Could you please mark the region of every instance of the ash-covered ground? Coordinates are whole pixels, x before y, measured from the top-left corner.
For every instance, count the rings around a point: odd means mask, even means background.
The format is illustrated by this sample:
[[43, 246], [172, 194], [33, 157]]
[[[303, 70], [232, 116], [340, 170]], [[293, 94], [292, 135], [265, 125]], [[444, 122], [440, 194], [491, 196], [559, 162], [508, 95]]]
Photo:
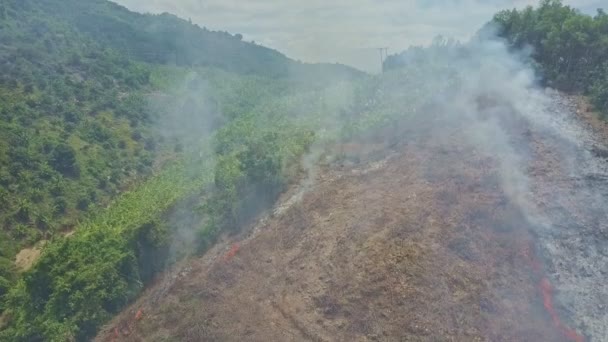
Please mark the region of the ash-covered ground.
[[575, 99], [552, 92], [550, 106], [551, 129], [535, 135], [532, 142], [533, 156], [529, 162], [529, 171], [531, 175], [533, 196], [547, 222], [535, 228], [537, 243], [541, 250], [547, 274], [556, 288], [556, 300], [560, 314], [573, 320], [576, 328], [590, 337], [594, 341], [603, 341], [608, 335], [608, 287], [605, 280], [608, 275], [608, 207], [606, 201], [608, 194], [608, 149], [606, 145], [605, 126], [602, 122], [581, 120], [581, 116], [588, 115]]

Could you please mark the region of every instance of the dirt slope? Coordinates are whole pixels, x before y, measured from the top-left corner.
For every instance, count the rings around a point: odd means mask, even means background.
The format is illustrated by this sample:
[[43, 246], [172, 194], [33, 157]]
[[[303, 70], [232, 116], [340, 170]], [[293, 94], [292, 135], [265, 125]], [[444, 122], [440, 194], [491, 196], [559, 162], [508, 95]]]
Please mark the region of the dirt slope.
[[[298, 187], [284, 195], [273, 215], [262, 220], [247, 232], [228, 238], [202, 257], [185, 262], [177, 267], [99, 334], [98, 341], [508, 341], [561, 341], [582, 340], [581, 336], [568, 328], [568, 318], [554, 310], [552, 285], [546, 277], [534, 236], [524, 215], [501, 189], [496, 160], [466, 146], [460, 129], [442, 129], [440, 140], [427, 132], [400, 132], [409, 137], [389, 147], [363, 144], [334, 147], [336, 151], [347, 155], [346, 162], [327, 164], [318, 172], [314, 186], [297, 201]], [[522, 129], [521, 136], [531, 134]]]

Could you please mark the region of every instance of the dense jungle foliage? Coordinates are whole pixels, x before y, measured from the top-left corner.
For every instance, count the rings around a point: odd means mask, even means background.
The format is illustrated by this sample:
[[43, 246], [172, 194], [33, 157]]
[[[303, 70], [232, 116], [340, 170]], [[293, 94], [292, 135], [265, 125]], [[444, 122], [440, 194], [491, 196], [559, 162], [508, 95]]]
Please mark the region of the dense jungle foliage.
[[[202, 252], [223, 228], [233, 228], [260, 207], [251, 206], [254, 191], [264, 188], [270, 201], [286, 183], [298, 158], [312, 141], [309, 129], [299, 129], [297, 103], [319, 104], [317, 93], [328, 83], [362, 77], [362, 73], [340, 65], [308, 65], [291, 60], [276, 51], [242, 41], [242, 36], [210, 31], [170, 15], [144, 15], [131, 12], [109, 1], [12, 0], [0, 2], [0, 264], [0, 340], [87, 340], [99, 326], [137, 295], [146, 281], [177, 257], [168, 250], [172, 241], [172, 211], [179, 210], [192, 212], [192, 229], [198, 232], [192, 247]], [[26, 271], [17, 270], [13, 261], [18, 250], [46, 239], [41, 258]]]
[[549, 85], [568, 92], [577, 92], [587, 94], [595, 106], [604, 116], [608, 115], [608, 15], [600, 8], [594, 16], [584, 14], [558, 0], [543, 0], [537, 8], [527, 7], [522, 10], [506, 10], [496, 14], [492, 22], [496, 27], [498, 36], [505, 38], [513, 48], [520, 49], [532, 47], [532, 56], [538, 69]]
[[[0, 132], [3, 138], [0, 142], [0, 209], [1, 228], [16, 240], [31, 243], [73, 226], [76, 220], [93, 204], [103, 204], [134, 181], [150, 174], [155, 159], [163, 148], [162, 136], [150, 131], [151, 124], [155, 119], [148, 107], [150, 94], [163, 91], [163, 77], [178, 70], [159, 70], [159, 65], [174, 62], [162, 53], [186, 50], [185, 46], [169, 46], [179, 41], [198, 52], [190, 54], [187, 63], [178, 59], [173, 66], [212, 66], [236, 74], [253, 73], [276, 76], [266, 69], [276, 70], [291, 69], [289, 75], [330, 74], [334, 71], [346, 77], [354, 71], [342, 66], [310, 66], [291, 61], [275, 51], [245, 42], [226, 33], [207, 31], [180, 19], [166, 15], [157, 16], [136, 14], [108, 1], [24, 1], [4, 1], [0, 5]], [[218, 73], [216, 78], [221, 82], [225, 100], [219, 110], [225, 113], [242, 110], [251, 104], [243, 101], [264, 100], [253, 93], [243, 97], [238, 91], [227, 90], [239, 80]], [[249, 84], [240, 86], [239, 90], [254, 89], [255, 76], [250, 76]], [[286, 86], [278, 82], [273, 91]], [[165, 108], [169, 113], [177, 108]]]

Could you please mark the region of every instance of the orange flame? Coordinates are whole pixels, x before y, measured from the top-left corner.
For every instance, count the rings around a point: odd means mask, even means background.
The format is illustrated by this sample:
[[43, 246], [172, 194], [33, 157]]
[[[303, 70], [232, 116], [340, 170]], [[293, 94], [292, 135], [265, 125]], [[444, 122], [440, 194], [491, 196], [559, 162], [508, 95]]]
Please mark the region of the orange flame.
[[142, 318], [143, 314], [143, 310], [141, 309], [139, 309], [136, 314], [135, 316], [135, 320], [138, 321]]
[[224, 259], [226, 261], [230, 261], [238, 252], [240, 248], [240, 247], [239, 243], [234, 243], [229, 251], [225, 254]]

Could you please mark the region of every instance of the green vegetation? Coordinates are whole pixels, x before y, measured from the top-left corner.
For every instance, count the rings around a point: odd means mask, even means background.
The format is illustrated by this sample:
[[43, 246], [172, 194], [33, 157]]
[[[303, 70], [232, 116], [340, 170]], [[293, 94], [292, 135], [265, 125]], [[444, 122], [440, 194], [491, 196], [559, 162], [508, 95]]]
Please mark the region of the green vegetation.
[[[121, 6], [105, 0], [48, 0], [43, 2], [34, 0], [11, 0], [3, 2], [0, 12], [8, 22], [2, 26], [11, 28], [6, 34], [8, 40], [20, 38], [12, 28], [19, 27], [28, 34], [26, 38], [39, 40], [40, 49], [27, 49], [30, 53], [39, 58], [42, 51], [56, 51], [67, 46], [77, 47], [84, 40], [94, 50], [95, 45], [108, 48], [131, 60], [156, 64], [174, 64], [180, 66], [213, 66], [239, 73], [256, 73], [264, 75], [285, 75], [289, 66], [293, 62], [274, 50], [241, 41], [241, 35], [231, 35], [225, 32], [212, 32], [169, 14], [155, 15], [145, 15], [132, 12]], [[86, 51], [73, 51], [72, 57], [75, 63], [86, 54]]]
[[[276, 51], [241, 41], [238, 35], [209, 31], [170, 15], [145, 15], [134, 13], [108, 1], [96, 0], [51, 0], [47, 1], [11, 0], [0, 3], [0, 134], [3, 138], [0, 142], [0, 227], [16, 242], [30, 244], [70, 229], [95, 205], [104, 205], [121, 191], [146, 178], [152, 173], [155, 162], [161, 155], [181, 150], [173, 137], [162, 134], [152, 128], [185, 113], [216, 116], [204, 133], [208, 133], [256, 103], [312, 81], [323, 84], [325, 78], [346, 78], [359, 75], [351, 69], [342, 66], [302, 64], [288, 59]], [[201, 104], [196, 102], [200, 96], [190, 96], [187, 102], [178, 92], [166, 93], [175, 87], [176, 80], [184, 80], [193, 67], [197, 69], [199, 84], [188, 84], [188, 93], [206, 92], [205, 113], [194, 113]]]
[[0, 4], [0, 185], [0, 232], [2, 293], [6, 292], [6, 286], [17, 278], [13, 265], [3, 261], [13, 259], [17, 251], [24, 245], [30, 245], [41, 239], [48, 239], [64, 231], [69, 231], [94, 208], [105, 206], [110, 200], [127, 187], [152, 173], [154, 160], [159, 153], [158, 139], [150, 130], [151, 117], [147, 113], [144, 92], [149, 86], [150, 67], [133, 61], [81, 35], [68, 25], [47, 15], [31, 13], [41, 4], [25, 1], [5, 1]]
[[208, 200], [205, 209], [211, 218], [202, 233], [220, 230], [224, 227], [233, 229], [247, 222], [252, 216], [272, 203], [287, 183], [288, 178], [295, 175], [291, 168], [299, 163], [299, 159], [305, 152], [313, 141], [314, 136], [313, 131], [294, 123], [292, 119], [284, 116], [275, 116], [257, 115], [252, 113], [237, 118], [218, 132], [215, 143], [217, 162], [214, 175], [215, 190], [212, 197]]
[[595, 106], [604, 116], [608, 116], [608, 35], [608, 15], [601, 8], [594, 17], [586, 15], [571, 7], [563, 4], [558, 0], [543, 0], [537, 8], [528, 7], [522, 10], [506, 10], [499, 13], [494, 17], [492, 24], [497, 26], [497, 34], [506, 39], [513, 48], [520, 49], [530, 45], [533, 49], [532, 55], [537, 66], [549, 85], [568, 92], [580, 92], [588, 95]]
[[[211, 171], [209, 166], [199, 164], [195, 165], [174, 165], [135, 190], [124, 194], [106, 210], [100, 212], [81, 224], [73, 236], [66, 238], [58, 238], [48, 243], [39, 262], [21, 278], [8, 296], [6, 303], [12, 324], [0, 336], [10, 340], [40, 340], [63, 341], [72, 339], [83, 340], [93, 335], [98, 327], [138, 294], [144, 282], [165, 265], [162, 256], [166, 249], [169, 231], [163, 226], [162, 215], [181, 198], [198, 191], [210, 180]], [[194, 174], [190, 168], [199, 170]]]
[[[9, 290], [16, 277], [16, 273], [12, 258], [15, 252], [14, 247], [10, 242], [10, 240], [5, 236], [3, 232], [0, 232], [0, 298], [4, 296]], [[0, 312], [3, 311], [3, 304], [0, 300]]]

